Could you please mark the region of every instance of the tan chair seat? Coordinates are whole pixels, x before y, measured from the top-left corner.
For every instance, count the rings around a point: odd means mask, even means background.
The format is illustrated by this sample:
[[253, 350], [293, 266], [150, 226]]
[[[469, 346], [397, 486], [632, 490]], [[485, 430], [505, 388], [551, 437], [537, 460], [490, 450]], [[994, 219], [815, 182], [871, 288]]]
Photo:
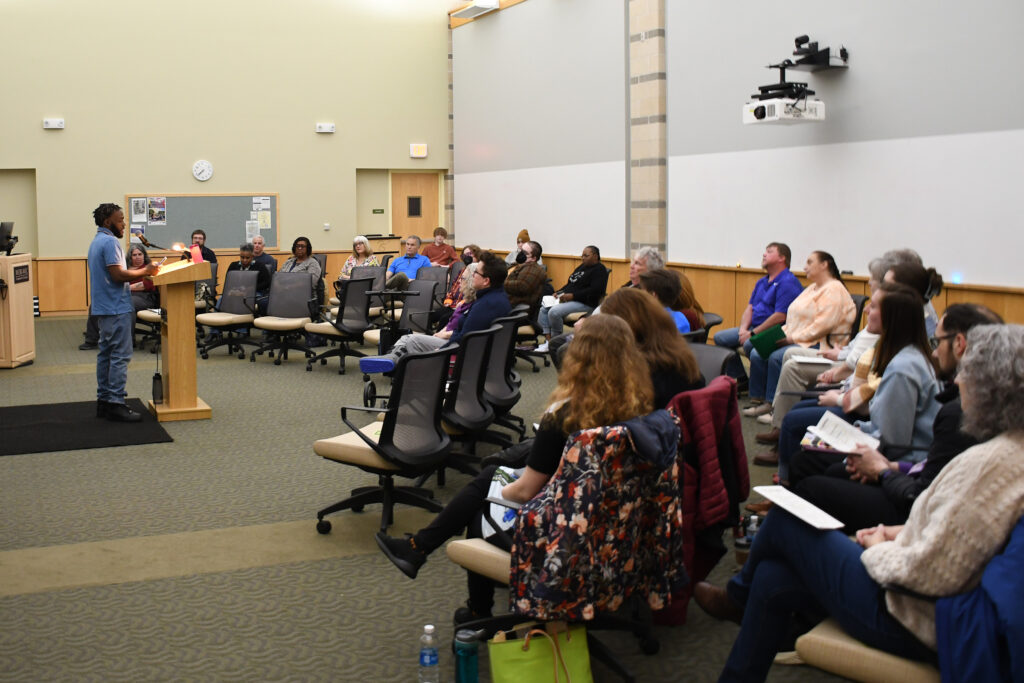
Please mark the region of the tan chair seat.
[[517, 328], [516, 336], [536, 336], [537, 333], [533, 327], [529, 325], [525, 325]]
[[253, 314], [234, 314], [221, 312], [200, 313], [196, 317], [196, 322], [203, 325], [218, 326], [225, 326], [251, 324], [254, 320]]
[[341, 300], [336, 297], [330, 297], [329, 302], [330, 305], [335, 307], [340, 306], [340, 301]]
[[148, 309], [142, 309], [136, 314], [136, 318], [141, 321], [149, 323], [161, 323], [161, 314], [158, 312], [152, 311]]
[[566, 315], [563, 319], [564, 323], [569, 324], [575, 323], [588, 314], [586, 312], [578, 311]]
[[327, 336], [340, 338], [345, 336], [333, 325], [328, 322], [322, 322], [316, 323], [310, 322], [305, 324], [304, 328], [306, 332]]
[[205, 299], [195, 299], [194, 302], [194, 306], [196, 310], [203, 310], [207, 309], [207, 303]]
[[448, 557], [457, 564], [467, 569], [492, 579], [502, 584], [508, 585], [511, 565], [511, 558], [509, 553], [479, 538], [452, 541], [447, 545], [446, 550]]
[[[321, 457], [339, 462], [385, 470], [400, 470], [398, 466], [381, 457], [354, 432], [350, 432], [333, 438], [317, 440], [314, 444], [314, 452]], [[375, 422], [359, 430], [375, 443], [379, 439], [381, 426], [380, 422]]]
[[263, 316], [254, 320], [254, 326], [261, 329], [273, 331], [295, 331], [303, 329], [306, 323], [310, 322], [309, 318], [285, 318], [273, 316]]
[[363, 334], [363, 344], [366, 345], [372, 344], [376, 346], [379, 345], [380, 339], [380, 329], [376, 328], [366, 330]]
[[796, 641], [796, 651], [807, 664], [858, 681], [899, 681], [903, 683], [938, 683], [940, 678], [939, 672], [934, 666], [899, 657], [867, 646], [845, 633], [836, 621], [828, 618]]
[[[380, 316], [390, 307], [378, 306], [373, 306], [369, 308], [368, 317], [372, 318]], [[405, 303], [401, 301], [396, 301], [394, 308], [397, 309], [401, 309]]]

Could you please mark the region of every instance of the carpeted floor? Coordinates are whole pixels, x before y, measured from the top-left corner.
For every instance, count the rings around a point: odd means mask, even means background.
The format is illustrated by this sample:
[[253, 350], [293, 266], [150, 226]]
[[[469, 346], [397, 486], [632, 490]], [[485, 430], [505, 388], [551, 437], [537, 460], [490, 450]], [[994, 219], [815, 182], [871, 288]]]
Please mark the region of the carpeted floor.
[[[334, 531], [327, 537], [315, 533], [315, 511], [375, 478], [320, 459], [310, 450], [314, 440], [342, 432], [338, 406], [360, 403], [361, 380], [354, 361], [348, 359], [349, 374], [339, 377], [333, 362], [308, 374], [298, 357], [278, 367], [264, 357], [253, 363], [215, 352], [208, 361], [199, 360], [199, 395], [214, 408], [212, 420], [164, 424], [174, 442], [3, 457], [0, 465], [0, 681], [77, 680], [291, 680], [378, 681], [415, 678], [419, 634], [424, 623], [437, 623], [444, 642], [451, 641], [450, 613], [465, 599], [464, 574], [439, 552], [433, 555], [415, 582], [407, 579], [382, 556], [372, 538], [379, 510], [333, 515]], [[94, 352], [78, 351], [84, 319], [36, 320], [37, 360], [32, 366], [0, 371], [0, 406], [94, 399]], [[737, 631], [734, 625], [709, 620], [694, 606], [686, 627], [657, 629], [663, 650], [654, 657], [643, 656], [630, 635], [601, 634], [643, 681], [708, 681], [716, 679]], [[556, 379], [552, 368], [524, 374], [524, 397], [514, 412], [529, 419], [536, 417]], [[145, 352], [137, 354], [129, 370], [128, 394], [148, 398], [155, 357]], [[811, 668], [775, 666], [769, 681], [829, 681], [829, 676]], [[429, 515], [421, 511], [398, 507], [395, 533], [418, 528]], [[723, 583], [737, 567], [730, 554], [718, 565], [711, 579]], [[444, 501], [468, 479], [453, 472], [438, 496]], [[442, 648], [443, 679], [452, 679], [452, 657]], [[770, 469], [751, 468], [755, 483], [769, 483]], [[744, 420], [749, 443], [760, 426]], [[615, 680], [596, 664], [597, 680]], [[481, 680], [489, 680], [484, 656]]]

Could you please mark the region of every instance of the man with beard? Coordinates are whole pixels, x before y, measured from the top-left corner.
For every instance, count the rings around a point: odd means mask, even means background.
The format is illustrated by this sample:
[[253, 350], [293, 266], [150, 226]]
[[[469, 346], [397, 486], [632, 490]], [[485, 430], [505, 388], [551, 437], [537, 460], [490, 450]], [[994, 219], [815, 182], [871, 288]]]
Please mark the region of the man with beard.
[[125, 222], [123, 210], [114, 203], [104, 203], [92, 212], [98, 229], [88, 251], [88, 263], [91, 285], [91, 312], [96, 318], [99, 331], [97, 365], [97, 416], [120, 422], [139, 422], [143, 417], [125, 405], [125, 389], [127, 377], [127, 366], [132, 356], [133, 342], [134, 309], [129, 290], [129, 282], [158, 273], [158, 266], [153, 263], [134, 269], [126, 269], [123, 249], [120, 241], [124, 236]]

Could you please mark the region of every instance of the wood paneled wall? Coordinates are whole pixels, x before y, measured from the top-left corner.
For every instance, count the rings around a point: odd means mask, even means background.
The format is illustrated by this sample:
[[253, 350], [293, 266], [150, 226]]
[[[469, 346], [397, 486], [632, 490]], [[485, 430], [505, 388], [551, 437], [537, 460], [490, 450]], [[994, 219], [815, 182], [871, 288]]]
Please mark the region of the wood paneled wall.
[[[669, 267], [686, 275], [693, 285], [697, 297], [705, 311], [717, 313], [723, 317], [725, 327], [736, 326], [755, 283], [764, 273], [758, 269], [670, 263]], [[34, 261], [36, 295], [40, 297], [40, 309], [43, 316], [84, 314], [88, 307], [88, 282], [86, 260], [82, 258], [38, 259]], [[950, 284], [932, 301], [940, 314], [949, 304], [967, 302], [980, 303], [990, 307], [1008, 322], [1024, 324], [1024, 289], [970, 284], [954, 285]], [[543, 259], [555, 288], [561, 287], [580, 262], [579, 256], [544, 254]], [[604, 258], [603, 263], [611, 270], [608, 292], [613, 291], [628, 281], [629, 259]], [[330, 282], [337, 276], [350, 251], [327, 252], [327, 278]], [[863, 276], [849, 276], [845, 278], [851, 294], [867, 294], [867, 278]], [[231, 254], [219, 255], [225, 265], [218, 275], [219, 284], [223, 284], [227, 265], [236, 258]], [[272, 254], [282, 265], [290, 253]], [[495, 254], [505, 256], [507, 251], [495, 250]]]

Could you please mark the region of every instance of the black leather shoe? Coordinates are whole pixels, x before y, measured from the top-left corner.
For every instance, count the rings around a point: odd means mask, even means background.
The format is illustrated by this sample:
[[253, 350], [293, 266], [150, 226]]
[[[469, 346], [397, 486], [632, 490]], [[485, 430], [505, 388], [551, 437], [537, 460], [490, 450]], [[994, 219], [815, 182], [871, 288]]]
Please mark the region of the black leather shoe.
[[85, 341], [79, 345], [78, 350], [93, 350], [98, 349], [98, 343], [96, 342]]
[[105, 416], [109, 421], [122, 422], [139, 422], [143, 419], [141, 414], [129, 408], [125, 404], [115, 403], [108, 403], [106, 406], [106, 412]]
[[390, 537], [382, 532], [377, 532], [375, 539], [379, 547], [392, 563], [397, 567], [407, 576], [412, 579], [416, 578], [419, 568], [425, 564], [426, 556], [412, 547], [408, 537], [400, 539]]
[[96, 413], [96, 418], [105, 418], [107, 414], [107, 410], [108, 402], [100, 400], [97, 400]]
[[699, 582], [694, 586], [693, 597], [695, 602], [708, 614], [716, 619], [730, 621], [741, 625], [743, 614], [743, 608], [732, 600], [725, 589], [706, 582]]
[[490, 611], [483, 612], [479, 612], [467, 605], [456, 609], [453, 615], [453, 623], [455, 626], [474, 621], [491, 617], [492, 615]]

